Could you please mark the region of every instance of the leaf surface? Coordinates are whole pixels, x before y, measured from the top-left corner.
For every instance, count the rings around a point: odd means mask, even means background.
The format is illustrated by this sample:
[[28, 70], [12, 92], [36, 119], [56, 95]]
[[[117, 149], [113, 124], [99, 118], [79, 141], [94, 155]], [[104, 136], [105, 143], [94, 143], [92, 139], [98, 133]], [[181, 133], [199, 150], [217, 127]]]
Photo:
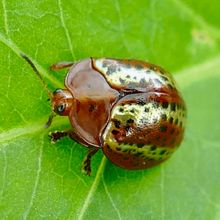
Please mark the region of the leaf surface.
[[[220, 6], [218, 0], [201, 0], [199, 4], [194, 1], [169, 0], [161, 1], [139, 0], [135, 1], [109, 0], [69, 1], [64, 0], [50, 1], [7, 1], [3, 0], [0, 5], [0, 92], [1, 98], [0, 109], [0, 219], [7, 219], [156, 219], [185, 219], [220, 219], [220, 125], [219, 102], [220, 86]], [[174, 74], [187, 105], [188, 112], [187, 127], [184, 141], [178, 151], [166, 163], [148, 170], [138, 171], [128, 171], [118, 168], [105, 159], [101, 151], [95, 156], [92, 166], [93, 170], [91, 178], [81, 174], [81, 164], [86, 152], [85, 148], [68, 139], [64, 139], [53, 146], [46, 135], [51, 131], [70, 127], [68, 120], [59, 116], [55, 119], [52, 127], [48, 131], [43, 127], [50, 113], [50, 104], [46, 101], [48, 97], [41, 84], [28, 64], [20, 57], [19, 53], [25, 53], [31, 58], [42, 74], [50, 89], [63, 87], [66, 71], [56, 73], [49, 70], [50, 64], [63, 60], [78, 60], [88, 57], [100, 57], [133, 58], [150, 61], [164, 67]]]

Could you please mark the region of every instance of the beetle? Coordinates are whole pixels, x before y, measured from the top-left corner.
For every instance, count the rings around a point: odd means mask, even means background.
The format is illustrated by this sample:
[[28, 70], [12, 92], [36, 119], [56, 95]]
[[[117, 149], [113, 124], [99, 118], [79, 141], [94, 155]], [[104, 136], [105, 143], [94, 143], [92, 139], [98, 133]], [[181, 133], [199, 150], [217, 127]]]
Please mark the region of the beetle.
[[[183, 139], [186, 117], [186, 108], [185, 103], [177, 88], [173, 76], [159, 66], [147, 62], [130, 59], [94, 58], [89, 58], [76, 62], [60, 62], [52, 65], [51, 69], [55, 71], [65, 68], [69, 68], [69, 73], [65, 76], [65, 89], [57, 89], [50, 95], [52, 104], [52, 113], [45, 127], [49, 127], [55, 114], [62, 116], [68, 116], [71, 126], [70, 130], [62, 131], [57, 131], [49, 133], [50, 138], [53, 143], [66, 136], [68, 136], [72, 139], [87, 147], [88, 151], [87, 155], [83, 162], [83, 171], [90, 176], [91, 170], [91, 158], [97, 151], [101, 149], [107, 158], [114, 164], [120, 167], [131, 170], [149, 168], [167, 160], [178, 147]], [[22, 56], [32, 67], [45, 86], [46, 85], [32, 61], [26, 55], [22, 54]]]

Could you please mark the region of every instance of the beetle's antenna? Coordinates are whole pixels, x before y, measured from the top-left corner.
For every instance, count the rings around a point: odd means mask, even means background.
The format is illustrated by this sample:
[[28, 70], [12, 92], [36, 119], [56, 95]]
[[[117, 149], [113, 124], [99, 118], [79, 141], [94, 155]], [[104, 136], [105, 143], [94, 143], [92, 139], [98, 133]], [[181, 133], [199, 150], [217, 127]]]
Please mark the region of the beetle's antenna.
[[44, 127], [46, 128], [50, 127], [51, 124], [53, 119], [56, 115], [52, 110], [52, 112], [50, 116], [49, 116], [48, 120], [45, 125]]
[[50, 97], [51, 100], [52, 97], [52, 93], [49, 89], [42, 76], [34, 64], [28, 56], [22, 53], [20, 53], [21, 57], [26, 60], [38, 77], [43, 85], [44, 88], [47, 92]]
[[[53, 95], [52, 93], [45, 82], [42, 76], [34, 64], [29, 57], [24, 54], [20, 53], [21, 57], [26, 60], [38, 77], [43, 85], [43, 86], [45, 90], [48, 94], [50, 98], [48, 99], [51, 100], [52, 100]], [[56, 114], [52, 111], [51, 115], [50, 115], [48, 120], [44, 127], [47, 128], [51, 125], [53, 119]]]

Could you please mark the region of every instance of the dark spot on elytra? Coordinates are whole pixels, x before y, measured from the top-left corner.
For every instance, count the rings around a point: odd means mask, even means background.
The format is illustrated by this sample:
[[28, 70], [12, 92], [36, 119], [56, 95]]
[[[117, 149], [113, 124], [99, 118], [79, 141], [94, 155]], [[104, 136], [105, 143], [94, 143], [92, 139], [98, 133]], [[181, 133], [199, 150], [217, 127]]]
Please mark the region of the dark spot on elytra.
[[112, 151], [112, 150], [109, 145], [106, 145], [106, 147], [108, 151]]
[[173, 89], [173, 86], [172, 85], [168, 83], [167, 86], [171, 89]]
[[156, 124], [158, 120], [157, 118], [154, 118], [153, 121], [154, 124]]
[[172, 124], [174, 119], [172, 118], [174, 117], [170, 117], [169, 122], [171, 124]]
[[137, 144], [137, 147], [140, 148], [144, 147], [145, 144]]
[[130, 77], [130, 75], [126, 75], [126, 78], [129, 79]]
[[157, 79], [152, 80], [156, 83], [155, 84], [161, 85], [163, 83], [158, 79]]
[[119, 78], [120, 83], [123, 84], [125, 83], [125, 80], [121, 78]]
[[159, 72], [162, 74], [166, 74], [166, 72], [163, 68], [159, 67]]
[[151, 71], [152, 70], [148, 69], [147, 68], [146, 73], [150, 74], [148, 73], [151, 73]]
[[138, 99], [137, 102], [137, 104], [142, 105], [142, 106], [146, 104], [146, 101], [142, 99]]
[[121, 152], [128, 152], [128, 149], [126, 148], [121, 150], [123, 151]]
[[161, 155], [165, 154], [167, 150], [161, 150], [159, 154]]
[[149, 68], [150, 70], [157, 71], [157, 68], [155, 66], [151, 65]]
[[163, 108], [167, 109], [169, 104], [168, 102], [163, 102], [162, 105]]
[[177, 125], [178, 123], [178, 119], [176, 118], [174, 123]]
[[107, 61], [103, 61], [102, 66], [103, 68], [107, 67], [108, 63]]
[[174, 134], [175, 130], [173, 127], [170, 132], [170, 134]]
[[135, 68], [139, 70], [143, 69], [143, 66], [141, 64], [137, 64], [136, 63]]
[[152, 161], [153, 159], [147, 156], [145, 158], [146, 161]]
[[126, 122], [127, 124], [134, 123], [134, 120], [132, 119], [128, 119]]
[[119, 108], [119, 112], [124, 112], [124, 108]]
[[[141, 118], [139, 122], [141, 123], [138, 123], [143, 125], [148, 123], [148, 119], [144, 118], [142, 118], [142, 120]], [[149, 129], [148, 132], [149, 134]]]
[[153, 102], [152, 107], [153, 105], [153, 108], [157, 109], [159, 107], [159, 103], [157, 102]]
[[120, 124], [121, 124], [119, 120], [114, 119], [113, 122], [116, 128], [120, 128]]
[[161, 75], [161, 77], [164, 81], [168, 81], [168, 78], [163, 75]]
[[138, 157], [140, 157], [142, 154], [142, 152], [136, 152], [134, 155]]
[[131, 127], [129, 126], [125, 126], [125, 131], [128, 132], [130, 131]]
[[135, 80], [138, 78], [135, 76], [132, 78]]
[[141, 85], [146, 84], [146, 81], [143, 77], [140, 81], [140, 84], [143, 84]]
[[127, 149], [126, 153], [127, 152], [129, 155], [131, 153], [131, 149]]
[[119, 132], [120, 131], [114, 130], [113, 129], [111, 133], [114, 135], [117, 135]]
[[167, 126], [163, 125], [160, 126], [160, 131], [162, 132], [166, 132], [167, 130]]
[[145, 154], [143, 152], [140, 156], [139, 154], [139, 157], [145, 159]]
[[116, 147], [117, 152], [118, 151], [121, 151], [121, 148], [120, 147]]
[[124, 66], [129, 69], [131, 68], [131, 64], [129, 63], [124, 63]]
[[150, 147], [150, 151], [154, 151], [158, 148], [154, 145]]
[[166, 121], [167, 119], [167, 115], [166, 114], [162, 114], [161, 117], [162, 120]]
[[176, 109], [176, 104], [175, 103], [171, 103], [171, 111], [175, 111]]
[[109, 75], [110, 75], [115, 72], [116, 72], [117, 67], [114, 65], [110, 65], [107, 70], [106, 74]]
[[129, 111], [132, 113], [136, 112], [135, 111], [135, 109], [133, 108]]
[[96, 106], [92, 104], [90, 104], [89, 107], [89, 112], [93, 112], [95, 110]]
[[182, 129], [182, 120], [179, 125]]
[[149, 108], [145, 107], [144, 111], [147, 112], [149, 112]]

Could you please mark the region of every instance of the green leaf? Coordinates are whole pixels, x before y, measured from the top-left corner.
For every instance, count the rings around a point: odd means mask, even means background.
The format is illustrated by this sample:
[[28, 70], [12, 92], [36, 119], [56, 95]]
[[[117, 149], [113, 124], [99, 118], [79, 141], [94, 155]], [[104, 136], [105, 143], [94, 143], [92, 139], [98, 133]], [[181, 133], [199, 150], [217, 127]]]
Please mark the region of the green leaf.
[[[219, 189], [220, 177], [220, 125], [219, 102], [220, 86], [220, 6], [217, 0], [199, 2], [187, 0], [135, 0], [118, 0], [110, 1], [106, 0], [72, 1], [61, 0], [53, 1], [11, 1], [2, 0], [0, 7], [0, 93], [1, 97], [0, 108], [0, 219], [156, 219], [168, 220], [185, 219], [220, 219], [220, 193]], [[100, 57], [133, 58], [146, 60], [164, 67], [174, 74], [187, 104], [188, 112], [188, 121], [184, 141], [178, 151], [166, 163], [148, 170], [130, 171], [120, 169], [106, 160], [101, 151], [94, 158], [92, 165], [93, 172], [91, 177], [81, 174], [81, 164], [86, 152], [85, 148], [66, 138], [54, 145], [51, 144], [47, 135], [49, 131], [70, 127], [68, 120], [58, 116], [54, 121], [53, 126], [48, 130], [43, 127], [50, 113], [50, 104], [46, 101], [48, 97], [40, 82], [28, 64], [20, 57], [20, 53], [26, 53], [37, 66], [51, 89], [63, 86], [65, 71], [55, 73], [49, 70], [50, 64], [63, 60], [78, 60], [88, 57]]]

